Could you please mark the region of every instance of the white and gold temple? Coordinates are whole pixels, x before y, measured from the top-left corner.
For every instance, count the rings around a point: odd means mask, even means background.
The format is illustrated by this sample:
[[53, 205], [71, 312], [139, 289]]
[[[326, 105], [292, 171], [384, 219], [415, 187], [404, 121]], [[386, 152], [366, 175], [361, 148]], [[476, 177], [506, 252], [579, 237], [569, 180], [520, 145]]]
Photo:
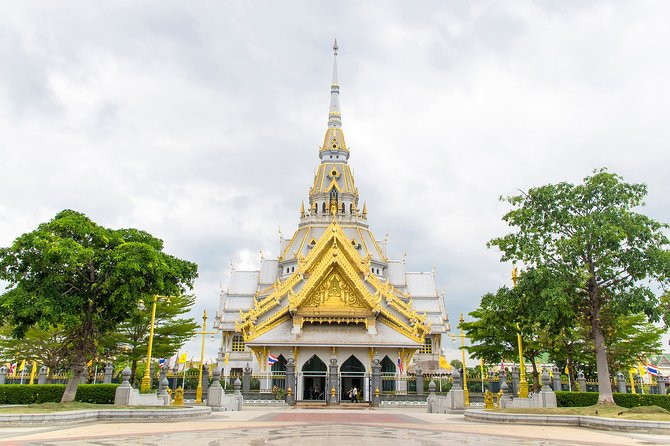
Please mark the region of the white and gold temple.
[[[287, 358], [292, 354], [296, 371], [295, 395], [298, 400], [324, 399], [328, 364], [337, 364], [343, 394], [354, 385], [361, 390], [365, 401], [370, 399], [370, 373], [375, 353], [381, 361], [383, 375], [401, 377], [418, 364], [438, 362], [442, 336], [450, 328], [443, 298], [437, 291], [434, 272], [405, 272], [405, 260], [394, 260], [387, 257], [385, 243], [376, 239], [368, 226], [366, 205], [359, 207], [359, 192], [348, 163], [350, 152], [345, 142], [339, 104], [340, 88], [337, 79], [337, 45], [336, 41], [328, 127], [319, 154], [320, 162], [310, 189], [308, 206], [301, 204], [298, 228], [290, 239], [280, 239], [280, 256], [275, 259], [261, 259], [260, 269], [252, 271], [233, 270], [227, 290], [222, 291], [215, 327], [224, 331], [217, 364], [225, 375], [240, 373], [247, 364], [261, 377], [261, 391], [270, 391], [274, 376], [283, 374]], [[385, 379], [385, 390], [403, 391], [404, 380]], [[268, 365], [268, 355], [279, 358], [273, 366]]]

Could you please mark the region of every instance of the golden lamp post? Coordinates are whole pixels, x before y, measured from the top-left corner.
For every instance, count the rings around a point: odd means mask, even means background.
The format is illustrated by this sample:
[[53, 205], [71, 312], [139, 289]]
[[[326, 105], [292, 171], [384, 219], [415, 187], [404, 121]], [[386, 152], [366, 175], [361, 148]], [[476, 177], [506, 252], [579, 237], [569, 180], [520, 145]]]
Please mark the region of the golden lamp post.
[[[465, 361], [465, 335], [462, 328], [462, 324], [464, 321], [462, 312], [460, 315], [460, 321], [459, 328], [460, 326], [461, 349], [462, 359], [463, 375], [462, 373], [465, 405], [468, 406], [470, 405], [469, 398], [469, 394], [467, 386], [467, 369]], [[449, 335], [455, 342], [457, 335], [447, 333], [448, 337]]]
[[201, 334], [202, 336], [201, 355], [199, 368], [198, 383], [196, 393], [196, 404], [202, 403], [202, 391], [203, 393], [202, 383], [203, 365], [204, 357], [205, 335], [210, 334], [216, 334], [216, 331], [212, 331], [210, 332], [206, 331], [206, 327], [207, 313], [205, 308], [203, 315], [203, 321], [202, 330], [193, 334]]
[[170, 299], [170, 296], [153, 295], [152, 300], [152, 306], [151, 315], [150, 330], [148, 346], [146, 368], [141, 382], [140, 393], [148, 393], [151, 389], [151, 378], [150, 374], [152, 349], [153, 341], [154, 329], [156, 306], [157, 300], [160, 298]]
[[[517, 323], [517, 336], [519, 353], [520, 367], [519, 392], [519, 398], [528, 398], [528, 384], [526, 378], [525, 362], [523, 358], [523, 352], [521, 331], [519, 323]], [[518, 277], [517, 268], [513, 266], [512, 277], [513, 285], [515, 288], [517, 283]]]

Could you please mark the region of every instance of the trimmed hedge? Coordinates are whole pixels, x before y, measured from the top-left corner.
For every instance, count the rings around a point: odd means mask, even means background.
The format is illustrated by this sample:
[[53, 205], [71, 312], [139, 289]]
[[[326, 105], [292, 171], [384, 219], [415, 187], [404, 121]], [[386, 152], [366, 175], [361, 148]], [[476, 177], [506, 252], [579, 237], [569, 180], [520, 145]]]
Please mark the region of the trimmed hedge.
[[[670, 411], [670, 395], [646, 394], [630, 394], [614, 393], [613, 396], [616, 404], [622, 407], [630, 408], [641, 406], [658, 406]], [[599, 394], [596, 392], [566, 392], [562, 391], [556, 393], [558, 407], [582, 407], [591, 406], [597, 404]]]
[[558, 407], [585, 407], [597, 404], [598, 400], [598, 393], [590, 392], [575, 392], [557, 391], [556, 394]]
[[116, 388], [120, 385], [118, 384], [80, 384], [77, 389], [75, 400], [81, 402], [97, 404], [113, 404], [114, 402]]
[[[60, 402], [66, 386], [62, 384], [25, 385], [14, 384], [0, 385], [0, 404], [28, 404], [52, 402]], [[114, 400], [115, 390], [118, 384], [80, 384], [77, 389], [75, 400], [77, 401], [98, 404], [113, 404]]]
[[614, 396], [615, 402], [620, 406], [630, 408], [640, 406], [657, 406], [670, 411], [670, 396], [666, 395], [652, 394], [627, 394], [615, 393]]
[[65, 389], [65, 385], [57, 384], [31, 385], [11, 384], [0, 385], [0, 404], [27, 404], [51, 402], [57, 402], [61, 399]]

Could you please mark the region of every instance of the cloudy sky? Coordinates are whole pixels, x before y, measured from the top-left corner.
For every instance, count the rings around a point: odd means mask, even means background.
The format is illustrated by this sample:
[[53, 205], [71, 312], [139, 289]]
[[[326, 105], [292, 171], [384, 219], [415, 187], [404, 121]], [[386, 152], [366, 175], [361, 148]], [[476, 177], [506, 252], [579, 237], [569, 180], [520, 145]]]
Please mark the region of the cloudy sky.
[[[213, 315], [218, 305], [220, 285], [227, 286], [231, 262], [239, 269], [256, 268], [261, 248], [267, 257], [278, 255], [279, 227], [286, 238], [296, 228], [300, 201], [306, 199], [327, 122], [333, 38], [338, 37], [343, 125], [359, 190], [367, 204], [371, 226], [380, 239], [389, 233], [389, 255], [398, 258], [406, 252], [408, 270], [429, 271], [435, 266], [452, 323], [477, 306], [481, 295], [509, 282], [511, 265], [499, 263], [500, 254], [484, 244], [508, 230], [500, 220], [507, 208], [497, 197], [550, 182], [577, 181], [603, 166], [631, 181], [649, 185], [646, 214], [670, 223], [670, 188], [668, 134], [670, 119], [670, 2], [543, 1], [327, 2], [183, 2], [179, 1], [55, 2], [4, 2], [0, 18], [0, 247], [66, 208], [79, 210], [106, 227], [139, 227], [165, 240], [166, 252], [199, 263], [196, 316], [205, 308]], [[218, 342], [207, 343], [207, 357], [214, 357]], [[199, 351], [199, 343], [191, 343], [188, 350]]]

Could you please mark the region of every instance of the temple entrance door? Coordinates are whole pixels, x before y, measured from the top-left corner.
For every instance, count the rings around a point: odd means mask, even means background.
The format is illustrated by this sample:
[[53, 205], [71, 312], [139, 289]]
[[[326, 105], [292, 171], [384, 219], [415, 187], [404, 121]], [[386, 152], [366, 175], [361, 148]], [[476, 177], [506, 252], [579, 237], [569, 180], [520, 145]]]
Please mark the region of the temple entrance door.
[[327, 365], [316, 355], [314, 355], [302, 366], [302, 400], [313, 401], [325, 401]]
[[341, 386], [340, 384], [341, 393], [340, 398], [343, 403], [351, 400], [349, 393], [354, 387], [358, 390], [357, 401], [366, 401], [366, 382], [365, 367], [356, 357], [352, 355], [344, 362], [340, 368], [340, 372]]
[[396, 389], [396, 381], [397, 377], [396, 370], [396, 364], [386, 355], [381, 362], [381, 373], [382, 387], [381, 392], [393, 393]]

